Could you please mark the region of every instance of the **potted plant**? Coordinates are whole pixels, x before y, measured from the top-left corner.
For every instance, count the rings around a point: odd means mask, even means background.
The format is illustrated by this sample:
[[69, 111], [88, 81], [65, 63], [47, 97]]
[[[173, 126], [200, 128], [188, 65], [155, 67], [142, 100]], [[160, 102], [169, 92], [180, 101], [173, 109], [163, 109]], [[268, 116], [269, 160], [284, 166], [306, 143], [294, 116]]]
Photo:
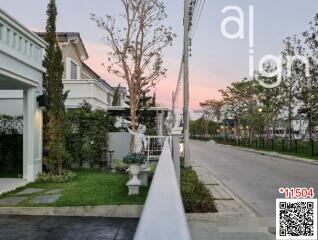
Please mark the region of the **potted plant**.
[[132, 176], [132, 181], [136, 183], [140, 182], [140, 180], [138, 178], [138, 174], [139, 174], [141, 169], [141, 165], [145, 163], [146, 162], [146, 158], [143, 154], [139, 153], [133, 153], [124, 157], [123, 161], [125, 164], [129, 164], [129, 170]]

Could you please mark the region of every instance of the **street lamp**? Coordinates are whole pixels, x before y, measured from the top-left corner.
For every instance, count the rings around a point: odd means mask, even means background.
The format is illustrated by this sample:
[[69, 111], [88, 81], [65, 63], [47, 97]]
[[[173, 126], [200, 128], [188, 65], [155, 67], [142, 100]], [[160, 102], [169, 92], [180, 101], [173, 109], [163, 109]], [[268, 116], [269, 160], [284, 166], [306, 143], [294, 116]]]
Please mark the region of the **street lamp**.
[[263, 109], [261, 108], [258, 109], [259, 115], [259, 146], [261, 146], [262, 132], [262, 113]]
[[225, 130], [223, 125], [222, 124], [221, 129], [222, 129], [224, 142], [225, 142]]

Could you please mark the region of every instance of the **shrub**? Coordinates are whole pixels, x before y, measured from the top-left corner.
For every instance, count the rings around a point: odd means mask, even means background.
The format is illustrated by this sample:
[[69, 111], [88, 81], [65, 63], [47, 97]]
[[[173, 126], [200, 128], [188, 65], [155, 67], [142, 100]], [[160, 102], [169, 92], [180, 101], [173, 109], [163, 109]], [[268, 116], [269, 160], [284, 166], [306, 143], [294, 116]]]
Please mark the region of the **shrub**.
[[143, 154], [139, 153], [134, 153], [130, 154], [124, 157], [123, 162], [127, 164], [142, 164], [146, 162], [146, 158]]
[[200, 182], [195, 172], [190, 168], [186, 169], [182, 168], [181, 171], [181, 192], [184, 206], [187, 213], [196, 213], [217, 212], [214, 206], [212, 197], [208, 189], [204, 185], [204, 184]]
[[149, 166], [150, 169], [149, 174], [149, 180], [151, 181], [152, 180], [155, 173], [156, 168], [157, 164], [155, 163], [151, 163]]
[[46, 173], [39, 173], [37, 177], [37, 181], [40, 182], [49, 183], [65, 183], [70, 181], [76, 177], [77, 175], [73, 172], [69, 170], [63, 170], [61, 175]]
[[127, 170], [129, 166], [127, 165], [129, 164], [125, 164], [122, 160], [114, 160], [112, 163], [112, 167], [115, 171], [123, 174], [127, 174], [126, 170]]
[[72, 163], [81, 167], [82, 167], [84, 163], [89, 162], [91, 167], [92, 167], [100, 161], [102, 156], [101, 151], [105, 151], [107, 154], [108, 140], [108, 132], [114, 129], [115, 118], [105, 112], [100, 110], [92, 110], [92, 106], [88, 103], [84, 101], [77, 109], [68, 110], [67, 114], [69, 126], [69, 133], [66, 139], [66, 148], [71, 154]]

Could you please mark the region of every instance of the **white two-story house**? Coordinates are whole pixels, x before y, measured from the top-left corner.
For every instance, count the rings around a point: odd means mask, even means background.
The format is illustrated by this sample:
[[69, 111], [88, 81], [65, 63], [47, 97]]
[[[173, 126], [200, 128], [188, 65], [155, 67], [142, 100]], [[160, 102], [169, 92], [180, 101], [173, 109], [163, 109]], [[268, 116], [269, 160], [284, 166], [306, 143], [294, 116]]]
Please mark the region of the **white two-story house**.
[[[62, 51], [62, 59], [64, 66], [63, 80], [64, 86], [64, 91], [69, 91], [68, 98], [66, 99], [65, 106], [67, 109], [76, 108], [84, 101], [90, 103], [94, 109], [105, 110], [107, 111], [107, 107], [111, 106], [115, 89], [111, 86], [97, 74], [86, 64], [84, 62], [89, 57], [79, 33], [75, 32], [60, 32], [58, 35], [59, 46]], [[44, 33], [36, 33], [43, 38]]]
[[[93, 110], [98, 109], [107, 111], [107, 108], [111, 106], [115, 89], [104, 80], [86, 64], [84, 62], [89, 57], [79, 33], [75, 32], [62, 32], [57, 33], [59, 45], [62, 52], [62, 61], [64, 65], [63, 81], [64, 87], [64, 91], [68, 91], [68, 96], [65, 102], [66, 109], [73, 109], [78, 107], [84, 101], [88, 102], [92, 106]], [[0, 91], [0, 114], [15, 115], [22, 115], [23, 111], [23, 103], [22, 105], [23, 92], [18, 90], [19, 91]], [[128, 106], [125, 104], [126, 96], [125, 88], [121, 87], [120, 91], [121, 101], [121, 106]], [[40, 37], [44, 38], [44, 33], [35, 33]]]

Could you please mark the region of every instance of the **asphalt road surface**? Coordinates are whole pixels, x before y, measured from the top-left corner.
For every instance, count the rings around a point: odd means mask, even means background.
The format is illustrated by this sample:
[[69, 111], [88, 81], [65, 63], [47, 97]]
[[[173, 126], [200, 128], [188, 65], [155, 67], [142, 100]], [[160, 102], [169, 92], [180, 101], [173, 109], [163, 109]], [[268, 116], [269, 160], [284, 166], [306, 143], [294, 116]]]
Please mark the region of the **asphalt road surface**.
[[261, 155], [240, 150], [233, 149], [226, 147], [213, 144], [196, 141], [191, 141], [190, 146], [191, 154], [191, 158], [197, 161], [205, 167], [238, 197], [261, 216], [268, 217], [275, 217], [275, 204], [276, 198], [284, 198], [279, 192], [279, 187], [314, 187], [318, 195], [318, 166], [310, 164]]
[[41, 216], [24, 216], [0, 215], [0, 239], [3, 240], [128, 240], [132, 239], [136, 229], [138, 221], [138, 219], [130, 219], [90, 217], [63, 217]]

